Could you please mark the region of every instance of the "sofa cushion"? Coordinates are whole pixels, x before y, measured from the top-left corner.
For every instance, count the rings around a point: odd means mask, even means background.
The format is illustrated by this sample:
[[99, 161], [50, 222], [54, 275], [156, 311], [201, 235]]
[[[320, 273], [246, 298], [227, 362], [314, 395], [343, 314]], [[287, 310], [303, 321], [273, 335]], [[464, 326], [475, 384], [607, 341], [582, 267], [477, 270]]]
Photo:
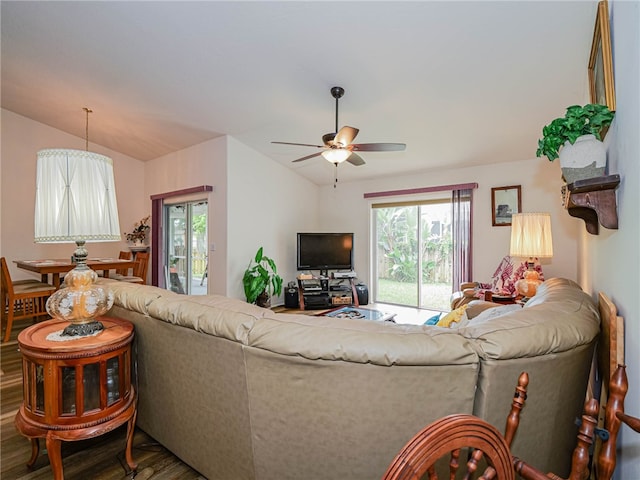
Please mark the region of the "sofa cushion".
[[466, 313], [469, 304], [463, 305], [455, 309], [448, 313], [438, 320], [436, 326], [447, 328], [465, 326], [468, 320]]
[[524, 308], [476, 325], [471, 324], [457, 330], [462, 335], [472, 340], [481, 358], [502, 359], [529, 357], [566, 351], [593, 342], [599, 332], [600, 322], [597, 308], [591, 297], [581, 290], [577, 283], [564, 279], [549, 279], [540, 286], [536, 295], [525, 304]]
[[442, 312], [441, 312], [427, 319], [424, 323], [424, 325], [430, 325], [432, 326], [437, 324], [440, 319], [441, 315], [442, 317]]
[[518, 304], [509, 304], [505, 305], [499, 305], [492, 308], [486, 309], [469, 321], [467, 325], [472, 326], [478, 325], [482, 323], [490, 321], [512, 312], [521, 310], [522, 306]]
[[481, 300], [473, 300], [467, 304], [468, 306], [466, 313], [468, 318], [472, 319], [484, 311], [488, 309], [497, 307], [501, 305], [497, 303]]

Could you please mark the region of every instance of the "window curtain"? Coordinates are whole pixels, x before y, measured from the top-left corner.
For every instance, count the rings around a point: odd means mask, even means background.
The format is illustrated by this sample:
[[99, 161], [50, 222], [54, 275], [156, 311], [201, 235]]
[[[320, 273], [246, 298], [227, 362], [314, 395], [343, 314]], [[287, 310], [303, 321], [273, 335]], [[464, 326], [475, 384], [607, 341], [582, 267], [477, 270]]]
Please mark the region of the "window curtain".
[[452, 191], [452, 230], [453, 252], [453, 260], [452, 291], [457, 291], [462, 282], [471, 281], [472, 275], [472, 195], [473, 189], [459, 189]]

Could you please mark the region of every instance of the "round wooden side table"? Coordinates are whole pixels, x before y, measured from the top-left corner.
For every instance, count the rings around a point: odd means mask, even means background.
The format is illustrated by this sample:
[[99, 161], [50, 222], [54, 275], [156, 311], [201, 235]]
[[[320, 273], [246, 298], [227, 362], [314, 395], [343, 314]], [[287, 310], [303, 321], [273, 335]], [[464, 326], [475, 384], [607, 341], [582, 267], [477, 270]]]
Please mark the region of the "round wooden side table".
[[131, 383], [131, 347], [134, 334], [133, 325], [125, 320], [101, 317], [105, 329], [94, 336], [75, 337], [71, 340], [60, 341], [57, 333], [69, 324], [65, 321], [51, 320], [36, 324], [22, 331], [17, 338], [23, 358], [23, 402], [15, 418], [15, 424], [20, 433], [31, 440], [32, 454], [26, 466], [32, 467], [39, 455], [39, 438], [45, 438], [50, 463], [55, 480], [64, 479], [61, 455], [61, 441], [77, 441], [102, 435], [127, 422], [126, 448], [125, 452], [126, 462], [133, 472], [138, 468], [131, 455], [132, 442], [137, 409], [136, 392]]

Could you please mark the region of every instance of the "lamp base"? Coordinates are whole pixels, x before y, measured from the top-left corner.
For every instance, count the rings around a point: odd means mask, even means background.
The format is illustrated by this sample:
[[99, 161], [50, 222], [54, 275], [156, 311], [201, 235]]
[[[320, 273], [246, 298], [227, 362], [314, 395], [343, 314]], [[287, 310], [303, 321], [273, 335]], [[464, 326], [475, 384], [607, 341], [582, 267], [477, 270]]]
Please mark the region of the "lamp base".
[[524, 273], [523, 278], [516, 282], [516, 288], [517, 292], [528, 300], [536, 294], [538, 286], [543, 282], [540, 280], [538, 272], [534, 269], [534, 265], [533, 261], [528, 261], [528, 270]]
[[95, 334], [103, 330], [103, 325], [95, 319], [103, 315], [112, 307], [114, 300], [113, 292], [105, 285], [96, 285], [97, 274], [86, 265], [87, 252], [84, 246], [85, 241], [77, 241], [77, 248], [74, 254], [77, 263], [75, 268], [66, 274], [64, 282], [65, 287], [58, 290], [51, 295], [47, 301], [46, 306], [47, 311], [52, 318], [68, 321], [70, 325], [65, 328], [61, 335], [69, 337], [81, 337]]
[[91, 321], [93, 322], [79, 324], [77, 323], [72, 323], [69, 325], [62, 331], [61, 336], [87, 336], [92, 335], [103, 330], [104, 326], [101, 322], [97, 321]]

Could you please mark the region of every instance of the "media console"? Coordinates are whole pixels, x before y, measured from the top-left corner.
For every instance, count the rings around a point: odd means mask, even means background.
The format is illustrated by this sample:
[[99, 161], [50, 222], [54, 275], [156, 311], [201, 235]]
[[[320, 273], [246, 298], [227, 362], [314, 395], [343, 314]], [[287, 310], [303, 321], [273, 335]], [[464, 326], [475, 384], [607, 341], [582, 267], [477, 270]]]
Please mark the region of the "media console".
[[327, 276], [320, 276], [316, 277], [309, 275], [300, 275], [298, 278], [298, 286], [299, 306], [301, 310], [324, 309], [342, 305], [352, 305], [359, 306], [357, 292], [355, 286], [353, 277], [343, 278], [330, 278]]

